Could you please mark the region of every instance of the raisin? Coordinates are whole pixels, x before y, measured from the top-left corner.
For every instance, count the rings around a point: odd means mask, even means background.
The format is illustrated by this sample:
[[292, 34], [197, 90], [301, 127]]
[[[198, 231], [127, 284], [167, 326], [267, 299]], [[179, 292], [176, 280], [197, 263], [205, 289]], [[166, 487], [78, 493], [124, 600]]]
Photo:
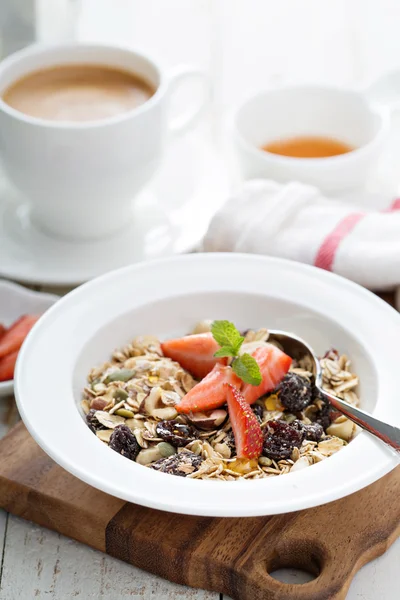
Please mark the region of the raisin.
[[314, 388], [313, 395], [313, 402], [319, 401], [322, 405], [315, 415], [315, 421], [321, 425], [325, 431], [330, 425], [332, 420], [331, 413], [331, 407], [330, 402], [322, 398], [317, 388]]
[[185, 451], [157, 461], [150, 465], [150, 468], [166, 473], [178, 476], [184, 477], [198, 470], [199, 466], [203, 461], [202, 457], [194, 453]]
[[304, 425], [304, 439], [312, 441], [319, 442], [322, 437], [324, 433], [324, 430], [321, 424], [317, 422], [314, 423], [306, 425]]
[[323, 427], [324, 431], [330, 426], [331, 422], [330, 405], [325, 403], [321, 409], [317, 414], [316, 417], [316, 422], [318, 423]]
[[236, 456], [236, 447], [234, 435], [232, 429], [226, 436], [223, 440], [223, 442], [227, 445], [231, 452], [231, 458], [235, 456]]
[[137, 441], [135, 436], [127, 425], [121, 424], [116, 427], [110, 437], [109, 444], [110, 448], [131, 460], [135, 460], [141, 449]]
[[298, 420], [296, 420], [290, 424], [297, 429], [302, 434], [304, 439], [311, 441], [319, 442], [324, 432], [322, 425], [316, 422], [309, 424], [305, 424]]
[[283, 380], [277, 387], [275, 391], [278, 393], [280, 403], [287, 409], [293, 413], [299, 412], [311, 403], [312, 399], [312, 387], [308, 379], [294, 373], [288, 373]]
[[296, 447], [300, 447], [303, 440], [303, 434], [295, 427], [281, 420], [269, 421], [267, 425], [263, 448], [263, 454], [269, 458], [277, 461], [289, 458], [295, 446]]
[[260, 423], [262, 423], [263, 417], [263, 413], [264, 411], [262, 406], [257, 404], [253, 404], [255, 405], [252, 405], [252, 409], [257, 418]]
[[93, 433], [97, 433], [95, 432], [98, 431], [106, 429], [106, 427], [99, 422], [95, 415], [97, 411], [91, 408], [85, 418], [88, 426]]
[[181, 423], [175, 420], [165, 420], [158, 423], [156, 427], [156, 432], [157, 436], [176, 447], [180, 447], [184, 446], [198, 438], [199, 435], [196, 429], [190, 425]]

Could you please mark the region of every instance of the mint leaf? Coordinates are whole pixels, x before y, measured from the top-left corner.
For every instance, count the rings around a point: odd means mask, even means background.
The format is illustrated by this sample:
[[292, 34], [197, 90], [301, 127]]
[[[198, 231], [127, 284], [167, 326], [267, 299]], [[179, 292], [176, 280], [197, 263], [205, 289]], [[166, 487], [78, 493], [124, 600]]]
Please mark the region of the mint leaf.
[[219, 358], [226, 357], [232, 357], [236, 356], [236, 354], [233, 350], [233, 349], [227, 346], [224, 346], [214, 353], [214, 356]]
[[239, 354], [239, 352], [244, 340], [244, 337], [241, 336], [239, 341], [238, 342], [232, 349], [234, 352], [234, 356], [238, 356]]
[[262, 381], [262, 376], [260, 371], [259, 366], [255, 359], [250, 355], [250, 354], [246, 353], [241, 356], [235, 359], [231, 366], [233, 370], [239, 378], [246, 383], [256, 386], [260, 385]]
[[214, 338], [221, 347], [228, 347], [232, 348], [236, 356], [242, 344], [244, 339], [234, 325], [234, 324], [226, 320], [217, 320], [212, 323], [211, 330], [212, 334]]
[[214, 356], [219, 358], [224, 357], [236, 357], [231, 366], [236, 375], [246, 383], [257, 386], [262, 382], [262, 376], [258, 365], [255, 359], [249, 354], [245, 352], [242, 356], [238, 356], [239, 352], [244, 340], [240, 333], [232, 323], [226, 320], [215, 320], [211, 326], [211, 331], [214, 338], [221, 348], [215, 352]]

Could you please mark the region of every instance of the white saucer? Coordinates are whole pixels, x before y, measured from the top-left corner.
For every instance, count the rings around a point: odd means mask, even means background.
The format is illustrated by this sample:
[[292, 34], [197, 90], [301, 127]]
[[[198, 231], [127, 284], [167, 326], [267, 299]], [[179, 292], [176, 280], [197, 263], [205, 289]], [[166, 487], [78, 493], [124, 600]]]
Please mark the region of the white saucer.
[[31, 224], [28, 206], [20, 202], [4, 184], [0, 189], [0, 276], [24, 282], [48, 285], [72, 286], [81, 283], [110, 270], [147, 259], [167, 256], [193, 250], [201, 240], [212, 216], [226, 196], [225, 175], [219, 157], [214, 154], [205, 128], [172, 143], [160, 171], [148, 187], [138, 196], [134, 205], [132, 224], [112, 237], [92, 242], [75, 242], [61, 240], [41, 232]]

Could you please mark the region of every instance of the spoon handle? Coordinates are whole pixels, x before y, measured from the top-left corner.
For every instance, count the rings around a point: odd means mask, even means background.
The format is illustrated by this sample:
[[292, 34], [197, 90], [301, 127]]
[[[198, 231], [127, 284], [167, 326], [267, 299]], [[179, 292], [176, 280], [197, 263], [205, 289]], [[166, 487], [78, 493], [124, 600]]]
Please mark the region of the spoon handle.
[[375, 418], [369, 414], [351, 405], [337, 397], [330, 394], [322, 390], [320, 390], [329, 401], [332, 406], [362, 428], [374, 435], [393, 448], [398, 452], [400, 452], [400, 428], [388, 424]]

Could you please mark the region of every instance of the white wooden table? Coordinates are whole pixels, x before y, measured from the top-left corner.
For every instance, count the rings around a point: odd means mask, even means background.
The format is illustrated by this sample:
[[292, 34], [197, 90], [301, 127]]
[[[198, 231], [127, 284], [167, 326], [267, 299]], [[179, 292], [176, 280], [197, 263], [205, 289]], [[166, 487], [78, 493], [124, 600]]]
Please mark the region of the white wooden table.
[[[216, 128], [229, 107], [256, 89], [276, 83], [297, 80], [315, 80], [347, 85], [366, 83], [386, 70], [400, 66], [400, 37], [398, 33], [400, 3], [396, 0], [287, 0], [279, 3], [275, 0], [81, 0], [82, 8], [76, 32], [79, 39], [115, 42], [133, 46], [153, 54], [167, 67], [184, 61], [197, 64], [208, 71], [212, 82], [212, 108], [210, 116]], [[68, 599], [139, 600], [221, 600], [219, 594], [194, 590], [166, 582], [57, 534], [0, 511], [0, 547], [2, 551], [0, 573], [0, 600]], [[349, 591], [347, 600], [398, 600], [398, 570], [400, 562], [400, 539], [385, 555], [366, 566], [357, 574]], [[1, 7], [8, 3], [20, 7], [37, 1], [40, 39], [52, 42], [70, 36], [72, 30], [64, 15], [57, 11], [57, 5], [64, 7], [64, 0], [0, 0], [0, 26], [6, 29], [9, 41], [26, 34], [26, 30], [13, 34], [1, 20]], [[0, 435], [4, 434], [17, 417], [14, 403], [0, 400]], [[285, 572], [283, 580], [300, 582], [303, 578], [297, 573]]]

